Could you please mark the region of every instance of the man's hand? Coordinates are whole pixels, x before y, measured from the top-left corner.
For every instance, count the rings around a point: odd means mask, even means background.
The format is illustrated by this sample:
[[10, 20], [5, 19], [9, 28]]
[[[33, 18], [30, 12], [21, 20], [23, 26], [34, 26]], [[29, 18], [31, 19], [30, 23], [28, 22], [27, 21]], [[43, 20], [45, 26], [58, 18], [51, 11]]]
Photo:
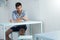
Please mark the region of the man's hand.
[[29, 20], [27, 16], [25, 16], [22, 18], [26, 21], [30, 21]]
[[21, 18], [17, 18], [16, 21], [17, 22], [22, 22], [22, 19]]

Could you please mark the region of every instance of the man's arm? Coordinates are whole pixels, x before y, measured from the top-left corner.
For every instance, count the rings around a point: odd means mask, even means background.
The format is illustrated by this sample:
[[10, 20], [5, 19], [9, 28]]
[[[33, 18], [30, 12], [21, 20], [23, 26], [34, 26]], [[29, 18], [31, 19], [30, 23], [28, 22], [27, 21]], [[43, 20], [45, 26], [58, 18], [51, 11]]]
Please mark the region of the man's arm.
[[29, 20], [27, 16], [25, 16], [22, 18], [26, 21], [30, 21]]
[[10, 19], [10, 21], [11, 23], [16, 22], [22, 22], [22, 19], [18, 18], [16, 20]]
[[14, 21], [18, 22], [22, 22], [22, 19], [20, 18], [18, 18]]
[[29, 21], [28, 17], [26, 16], [24, 16], [22, 20], [21, 18], [17, 18], [16, 20], [11, 19], [10, 21], [11, 23], [14, 22], [22, 22], [23, 19], [26, 20], [24, 21]]

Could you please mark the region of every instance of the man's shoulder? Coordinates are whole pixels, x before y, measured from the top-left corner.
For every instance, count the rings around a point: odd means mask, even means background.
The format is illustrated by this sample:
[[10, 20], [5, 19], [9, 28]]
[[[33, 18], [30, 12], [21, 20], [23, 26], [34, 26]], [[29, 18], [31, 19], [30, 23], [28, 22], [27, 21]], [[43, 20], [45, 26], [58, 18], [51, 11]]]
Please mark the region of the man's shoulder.
[[16, 13], [16, 10], [15, 10], [13, 11], [12, 12], [12, 13]]

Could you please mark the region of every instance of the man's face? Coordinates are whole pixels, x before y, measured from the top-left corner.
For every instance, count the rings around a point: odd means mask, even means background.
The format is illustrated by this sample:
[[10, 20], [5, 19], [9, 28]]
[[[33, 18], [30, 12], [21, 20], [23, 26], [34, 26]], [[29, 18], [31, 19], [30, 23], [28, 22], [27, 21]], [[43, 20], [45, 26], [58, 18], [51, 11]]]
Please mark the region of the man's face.
[[19, 6], [16, 8], [18, 12], [22, 11], [22, 6]]

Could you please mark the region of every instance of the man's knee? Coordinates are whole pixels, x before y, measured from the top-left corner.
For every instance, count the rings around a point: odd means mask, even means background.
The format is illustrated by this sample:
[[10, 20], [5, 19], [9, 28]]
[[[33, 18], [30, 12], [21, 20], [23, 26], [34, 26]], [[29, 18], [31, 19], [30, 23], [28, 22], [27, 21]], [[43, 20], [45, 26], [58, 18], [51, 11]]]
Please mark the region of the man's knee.
[[10, 29], [8, 29], [5, 34], [6, 34], [7, 37], [12, 31], [11, 29]]
[[19, 30], [19, 34], [21, 35], [24, 35], [26, 30], [22, 28]]

